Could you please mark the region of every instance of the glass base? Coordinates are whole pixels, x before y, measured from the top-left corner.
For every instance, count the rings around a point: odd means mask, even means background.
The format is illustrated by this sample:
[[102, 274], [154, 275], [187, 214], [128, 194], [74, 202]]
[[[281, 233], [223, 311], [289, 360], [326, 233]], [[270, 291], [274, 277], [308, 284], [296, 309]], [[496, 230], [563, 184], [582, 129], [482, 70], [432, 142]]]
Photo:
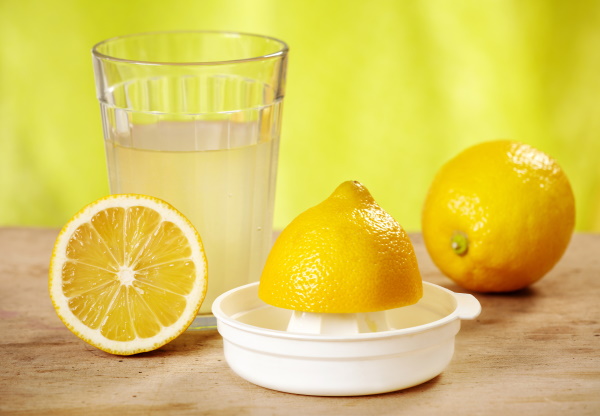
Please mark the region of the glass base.
[[211, 330], [217, 329], [217, 321], [215, 316], [211, 314], [205, 314], [203, 315], [197, 315], [192, 324], [188, 327], [187, 331]]

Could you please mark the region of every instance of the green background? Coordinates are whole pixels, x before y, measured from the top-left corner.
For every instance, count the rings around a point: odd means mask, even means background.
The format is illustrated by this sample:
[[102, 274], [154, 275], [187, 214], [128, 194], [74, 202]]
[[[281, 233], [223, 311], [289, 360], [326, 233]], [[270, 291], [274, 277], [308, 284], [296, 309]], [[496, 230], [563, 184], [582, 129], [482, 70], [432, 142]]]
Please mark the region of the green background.
[[420, 229], [420, 211], [428, 187], [436, 171], [448, 159], [471, 144], [506, 137], [531, 144], [556, 158], [569, 176], [576, 195], [578, 231], [600, 231], [600, 2], [535, 0], [327, 1], [218, 0], [172, 1], [141, 0], [65, 1], [1, 0], [0, 9], [0, 225], [60, 226], [84, 205], [108, 193], [99, 108], [96, 101], [90, 51], [93, 44], [106, 38], [143, 31], [196, 29], [246, 31], [284, 39], [291, 47], [283, 124], [275, 224], [280, 229], [302, 211], [326, 198], [342, 180], [359, 180], [368, 187], [378, 202], [411, 232]]

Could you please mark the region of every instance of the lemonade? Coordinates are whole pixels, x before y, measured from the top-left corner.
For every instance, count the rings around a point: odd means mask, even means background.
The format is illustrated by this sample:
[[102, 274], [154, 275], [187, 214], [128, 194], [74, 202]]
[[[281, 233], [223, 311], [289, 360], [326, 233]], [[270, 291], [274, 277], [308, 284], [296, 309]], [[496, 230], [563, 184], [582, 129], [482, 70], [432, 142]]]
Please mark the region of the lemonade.
[[97, 95], [101, 110], [111, 192], [146, 194], [165, 200], [189, 218], [201, 234], [208, 261], [208, 293], [193, 328], [214, 326], [216, 322], [210, 311], [215, 297], [225, 291], [258, 279], [272, 239], [271, 228], [282, 103], [284, 99], [288, 49], [285, 43], [272, 37], [234, 32], [210, 31], [169, 31], [134, 34], [109, 39], [95, 45], [92, 51]]
[[[136, 193], [154, 196], [167, 201], [180, 211], [195, 225], [201, 236], [208, 260], [209, 280], [207, 295], [199, 314], [209, 314], [213, 299], [227, 290], [259, 279], [263, 265], [271, 245], [272, 223], [278, 141], [261, 131], [259, 121], [204, 121], [162, 121], [157, 123], [132, 125], [125, 135], [113, 131], [105, 141], [112, 193]], [[144, 148], [135, 147], [137, 143], [143, 143]]]

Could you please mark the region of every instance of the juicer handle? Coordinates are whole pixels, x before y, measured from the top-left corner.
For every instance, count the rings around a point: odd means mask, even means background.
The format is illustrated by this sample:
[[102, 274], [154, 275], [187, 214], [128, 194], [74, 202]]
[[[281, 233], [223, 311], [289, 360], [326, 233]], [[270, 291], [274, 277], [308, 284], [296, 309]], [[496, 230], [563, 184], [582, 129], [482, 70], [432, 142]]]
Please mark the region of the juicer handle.
[[477, 299], [471, 294], [455, 293], [454, 295], [458, 303], [457, 308], [457, 313], [459, 318], [465, 320], [470, 320], [474, 319], [480, 315], [481, 311], [481, 305]]

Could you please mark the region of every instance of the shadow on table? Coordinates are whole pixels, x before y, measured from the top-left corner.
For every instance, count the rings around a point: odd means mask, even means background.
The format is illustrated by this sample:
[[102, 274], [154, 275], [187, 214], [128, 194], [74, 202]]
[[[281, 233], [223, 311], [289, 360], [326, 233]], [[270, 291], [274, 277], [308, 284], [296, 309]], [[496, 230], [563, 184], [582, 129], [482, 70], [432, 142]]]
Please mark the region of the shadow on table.
[[90, 345], [86, 345], [86, 349], [95, 354], [109, 358], [141, 359], [165, 356], [172, 356], [170, 357], [192, 355], [196, 357], [203, 354], [208, 351], [222, 350], [222, 339], [219, 333], [215, 330], [194, 331], [186, 331], [176, 338], [167, 344], [155, 350], [137, 354], [130, 356], [121, 356], [109, 354], [97, 349]]

